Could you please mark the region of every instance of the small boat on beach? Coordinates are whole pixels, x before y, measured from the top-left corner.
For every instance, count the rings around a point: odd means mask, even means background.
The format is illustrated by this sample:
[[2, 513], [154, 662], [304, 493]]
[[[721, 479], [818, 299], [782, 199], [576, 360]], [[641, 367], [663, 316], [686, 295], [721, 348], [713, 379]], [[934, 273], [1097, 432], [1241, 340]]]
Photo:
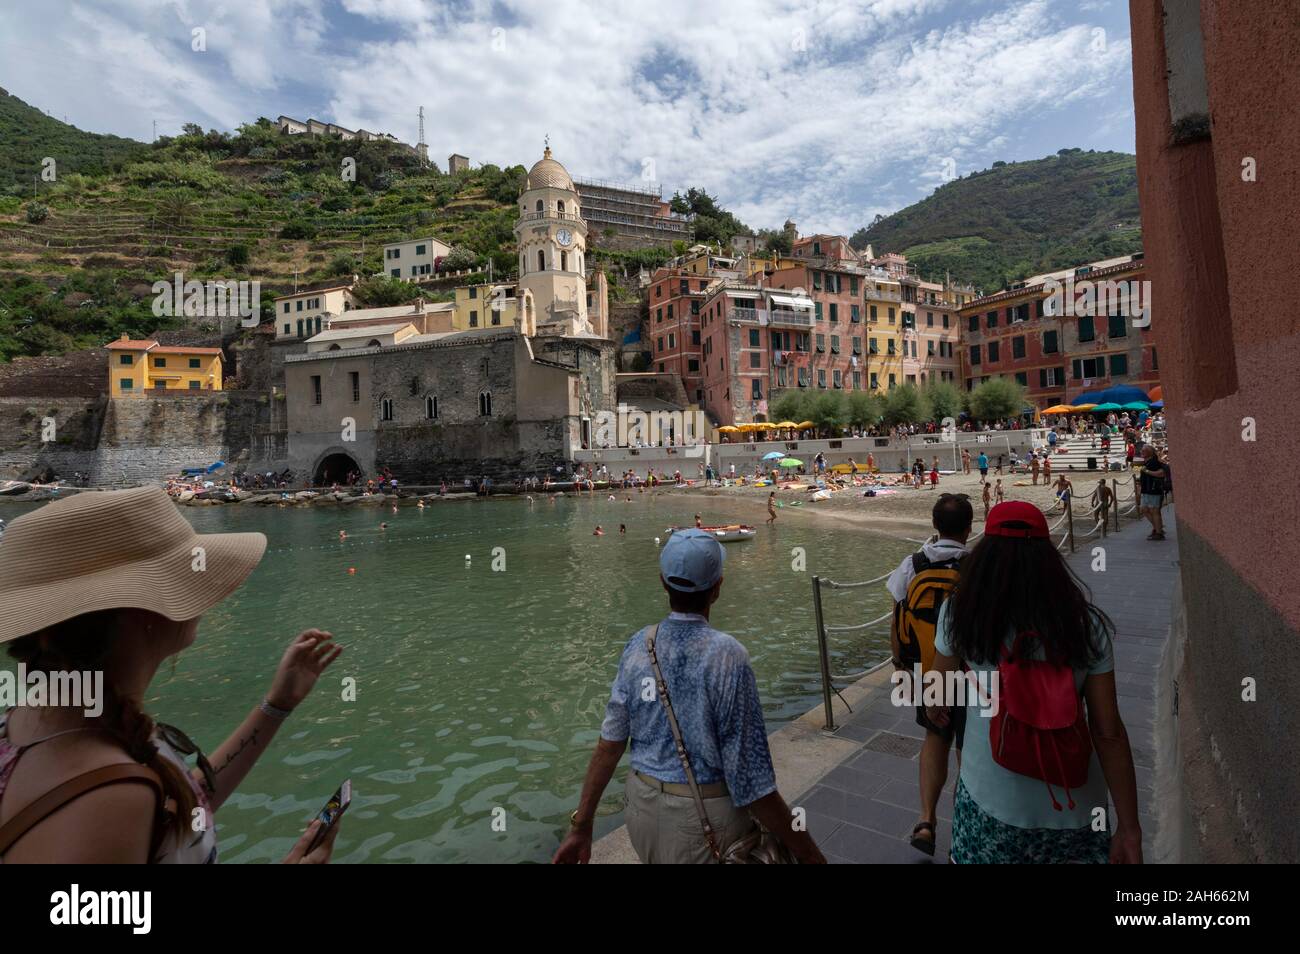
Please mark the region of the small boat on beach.
[[[711, 533], [721, 542], [731, 542], [752, 539], [756, 534], [756, 530], [752, 526], [735, 524], [723, 526], [705, 526], [697, 528], [706, 532]], [[679, 530], [696, 529], [691, 527], [669, 527], [665, 532], [669, 536], [674, 532]]]

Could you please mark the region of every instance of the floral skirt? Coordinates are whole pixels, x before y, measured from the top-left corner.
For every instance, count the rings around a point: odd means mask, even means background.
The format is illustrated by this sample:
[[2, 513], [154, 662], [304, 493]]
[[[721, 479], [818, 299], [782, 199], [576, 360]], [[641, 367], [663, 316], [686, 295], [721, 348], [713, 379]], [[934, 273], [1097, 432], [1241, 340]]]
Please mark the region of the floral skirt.
[[955, 794], [950, 855], [952, 862], [960, 864], [994, 863], [999, 864], [1108, 863], [1110, 833], [1085, 827], [1076, 829], [1026, 829], [1007, 824], [982, 811], [959, 779]]

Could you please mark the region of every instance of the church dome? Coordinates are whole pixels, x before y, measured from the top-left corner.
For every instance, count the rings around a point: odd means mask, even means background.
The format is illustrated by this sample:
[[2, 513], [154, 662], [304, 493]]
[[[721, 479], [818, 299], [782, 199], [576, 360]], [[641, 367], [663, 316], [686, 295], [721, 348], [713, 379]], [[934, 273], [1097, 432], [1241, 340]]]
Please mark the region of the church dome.
[[556, 188], [571, 191], [576, 191], [571, 178], [563, 166], [551, 157], [551, 150], [547, 147], [542, 158], [528, 171], [525, 189]]

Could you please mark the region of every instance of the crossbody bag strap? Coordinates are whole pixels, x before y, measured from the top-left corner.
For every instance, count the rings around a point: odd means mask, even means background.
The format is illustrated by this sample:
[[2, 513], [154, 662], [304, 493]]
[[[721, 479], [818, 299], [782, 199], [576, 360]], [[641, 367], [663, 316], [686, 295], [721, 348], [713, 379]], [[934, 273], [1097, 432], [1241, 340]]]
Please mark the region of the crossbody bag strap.
[[154, 792], [159, 812], [154, 821], [154, 836], [151, 840], [151, 863], [156, 848], [165, 796], [157, 777], [139, 764], [130, 763], [105, 766], [82, 773], [54, 787], [22, 809], [0, 827], [0, 855], [4, 854], [13, 844], [34, 827], [58, 810], [82, 795], [106, 785], [127, 782], [138, 782], [150, 786]]
[[664, 708], [678, 756], [681, 761], [700, 819], [706, 842], [715, 860], [721, 861], [721, 855], [716, 836], [710, 823], [701, 793], [691, 766], [681, 730], [671, 703], [666, 682], [659, 664], [655, 650], [655, 641], [657, 636], [658, 624], [654, 624], [647, 633], [647, 650], [656, 681], [657, 694]]

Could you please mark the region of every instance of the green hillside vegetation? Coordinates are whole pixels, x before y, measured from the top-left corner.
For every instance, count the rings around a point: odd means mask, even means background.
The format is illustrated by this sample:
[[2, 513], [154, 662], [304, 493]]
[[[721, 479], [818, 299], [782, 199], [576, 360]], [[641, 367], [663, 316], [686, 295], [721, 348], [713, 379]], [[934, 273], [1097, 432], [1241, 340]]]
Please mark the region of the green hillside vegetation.
[[[188, 281], [260, 279], [263, 301], [294, 288], [354, 275], [383, 273], [382, 244], [412, 238], [433, 236], [454, 247], [447, 266], [465, 272], [437, 290], [404, 286], [407, 296], [445, 297], [449, 285], [516, 275], [517, 261], [513, 230], [524, 167], [485, 165], [451, 175], [421, 163], [411, 149], [398, 143], [344, 141], [336, 137], [283, 134], [265, 117], [227, 134], [187, 124], [182, 133], [148, 145], [82, 133], [9, 96], [0, 115], [0, 142], [8, 149], [6, 166], [38, 170], [43, 155], [54, 154], [60, 171], [56, 182], [39, 182], [33, 199], [30, 186], [0, 192], [0, 360], [101, 344], [123, 331], [135, 333], [166, 325], [150, 315], [151, 284], [181, 270]], [[594, 234], [588, 257], [609, 266], [615, 299], [619, 273], [660, 264], [681, 248], [603, 249]], [[130, 146], [71, 173], [71, 155], [90, 155], [84, 143], [108, 139]], [[403, 290], [373, 287], [377, 300], [388, 301]], [[722, 223], [730, 214], [710, 204], [711, 213]]]
[[991, 169], [972, 173], [940, 186], [929, 198], [876, 221], [852, 235], [851, 244], [860, 250], [870, 243], [876, 252], [897, 251], [906, 255], [923, 277], [939, 280], [947, 273], [988, 293], [1035, 274], [1097, 260], [1130, 254], [1142, 250], [1135, 157], [1124, 153], [1064, 149], [1052, 157], [1020, 163], [995, 163]]
[[31, 197], [33, 190], [33, 178], [41, 174], [43, 161], [47, 156], [56, 159], [55, 172], [57, 176], [76, 174], [101, 174], [119, 168], [123, 162], [144, 153], [149, 147], [136, 141], [115, 136], [88, 133], [48, 116], [0, 88], [0, 182], [0, 195]]

